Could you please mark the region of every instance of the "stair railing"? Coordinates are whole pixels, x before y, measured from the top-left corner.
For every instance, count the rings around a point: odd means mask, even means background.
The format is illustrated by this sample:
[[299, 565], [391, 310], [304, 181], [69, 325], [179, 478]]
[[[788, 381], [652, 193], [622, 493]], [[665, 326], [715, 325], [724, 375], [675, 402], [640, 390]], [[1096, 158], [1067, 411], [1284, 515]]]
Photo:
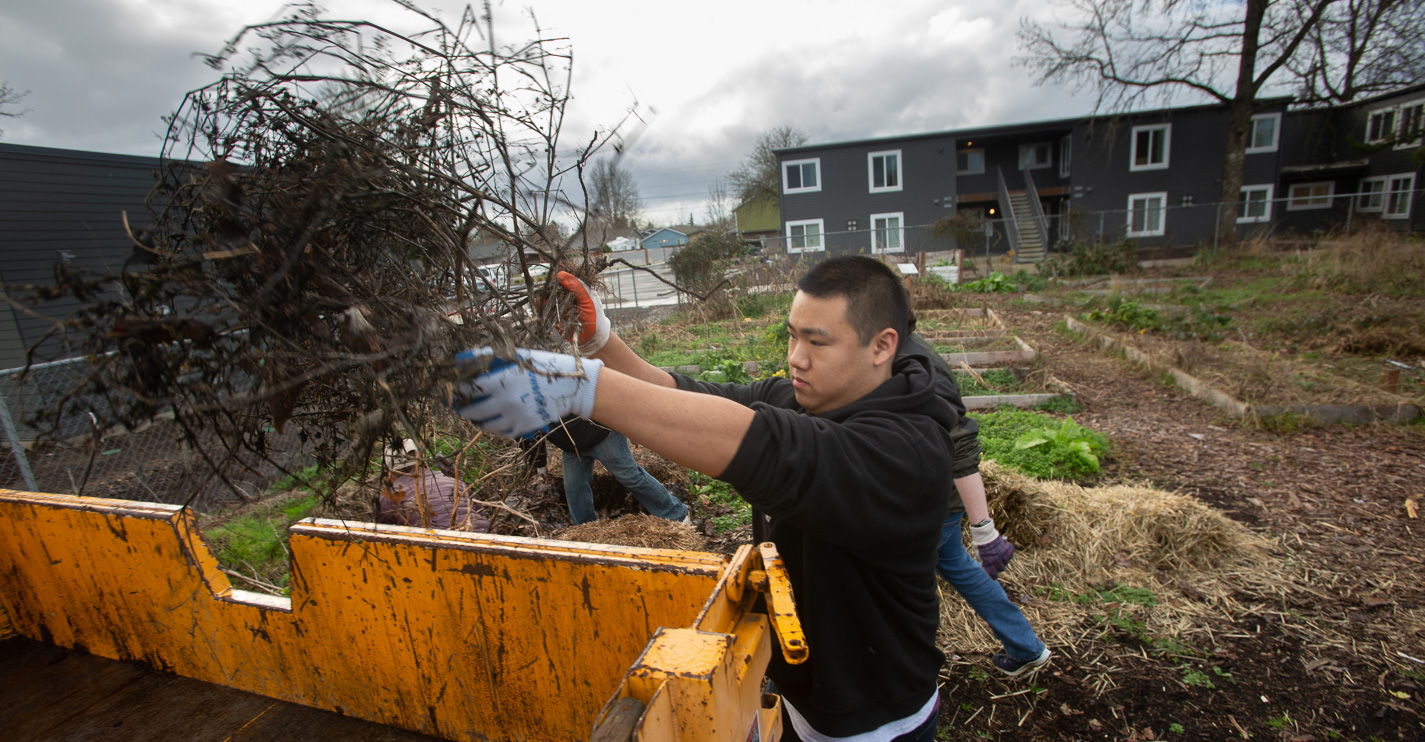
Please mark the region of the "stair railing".
[[1002, 218], [1009, 236], [1011, 249], [1019, 250], [1020, 237], [1012, 203], [1009, 196], [1009, 192], [1003, 175], [1002, 168], [997, 167], [998, 195]]

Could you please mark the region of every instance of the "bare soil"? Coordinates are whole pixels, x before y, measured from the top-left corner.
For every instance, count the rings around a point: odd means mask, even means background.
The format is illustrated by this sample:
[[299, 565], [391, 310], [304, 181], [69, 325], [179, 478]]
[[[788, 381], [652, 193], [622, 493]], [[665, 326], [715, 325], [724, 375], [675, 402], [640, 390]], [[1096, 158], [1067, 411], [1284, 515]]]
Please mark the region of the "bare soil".
[[[1039, 365], [1075, 389], [1083, 409], [1075, 419], [1110, 436], [1114, 451], [1106, 463], [1104, 482], [1134, 482], [1193, 495], [1273, 540], [1300, 570], [1305, 588], [1280, 605], [1257, 605], [1215, 621], [1210, 644], [1192, 647], [1194, 661], [1153, 652], [1136, 634], [1098, 623], [1087, 607], [1083, 622], [1091, 639], [1074, 647], [1058, 647], [1050, 666], [1031, 675], [1003, 680], [983, 656], [952, 656], [943, 673], [941, 738], [953, 740], [1290, 740], [1425, 740], [1425, 631], [1421, 618], [1425, 603], [1420, 544], [1425, 524], [1408, 516], [1406, 499], [1425, 495], [1425, 426], [1316, 426], [1285, 433], [1248, 428], [1123, 359], [1109, 356], [1055, 328], [1062, 312], [1023, 305], [1010, 295], [987, 298], [1013, 331], [1040, 350]], [[1017, 601], [1039, 600], [1033, 585], [1015, 583], [1012, 566], [1003, 582]]]

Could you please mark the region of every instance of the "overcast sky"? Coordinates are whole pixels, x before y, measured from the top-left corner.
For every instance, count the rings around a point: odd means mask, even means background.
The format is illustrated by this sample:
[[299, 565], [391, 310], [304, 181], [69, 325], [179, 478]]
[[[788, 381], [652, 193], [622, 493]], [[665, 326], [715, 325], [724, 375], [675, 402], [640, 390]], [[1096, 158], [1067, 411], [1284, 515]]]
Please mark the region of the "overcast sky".
[[[614, 124], [635, 100], [656, 112], [623, 162], [640, 186], [645, 217], [663, 225], [704, 219], [706, 195], [714, 179], [737, 166], [762, 131], [785, 124], [803, 129], [815, 143], [1063, 117], [1089, 112], [1091, 96], [1053, 87], [1036, 87], [1028, 70], [1012, 65], [1020, 17], [1046, 18], [1051, 11], [1047, 0], [899, 0], [723, 0], [703, 4], [656, 0], [542, 0], [534, 7], [546, 34], [569, 38], [575, 58], [574, 99], [564, 134], [567, 142], [586, 139], [596, 126]], [[0, 5], [0, 80], [29, 93], [20, 106], [24, 117], [0, 119], [6, 143], [155, 156], [159, 151], [163, 115], [175, 111], [185, 92], [216, 78], [194, 54], [214, 52], [243, 25], [277, 18], [285, 3], [271, 0], [10, 0]], [[497, 32], [507, 41], [534, 36], [526, 12], [531, 2], [497, 2]], [[391, 11], [382, 0], [325, 0], [332, 18], [374, 18]], [[421, 1], [453, 26], [464, 3]]]

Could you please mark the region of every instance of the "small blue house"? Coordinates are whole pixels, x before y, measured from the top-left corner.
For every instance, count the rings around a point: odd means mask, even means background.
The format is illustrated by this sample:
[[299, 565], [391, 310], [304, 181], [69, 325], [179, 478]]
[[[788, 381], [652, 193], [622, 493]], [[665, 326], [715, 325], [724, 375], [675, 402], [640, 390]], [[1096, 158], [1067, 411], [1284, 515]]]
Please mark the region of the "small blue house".
[[700, 226], [688, 224], [689, 225], [662, 226], [644, 237], [640, 245], [642, 249], [669, 248], [675, 248], [679, 245], [687, 245], [690, 240], [708, 231]]
[[645, 249], [653, 249], [686, 245], [689, 240], [689, 236], [683, 232], [665, 226], [656, 230], [641, 241], [641, 247]]

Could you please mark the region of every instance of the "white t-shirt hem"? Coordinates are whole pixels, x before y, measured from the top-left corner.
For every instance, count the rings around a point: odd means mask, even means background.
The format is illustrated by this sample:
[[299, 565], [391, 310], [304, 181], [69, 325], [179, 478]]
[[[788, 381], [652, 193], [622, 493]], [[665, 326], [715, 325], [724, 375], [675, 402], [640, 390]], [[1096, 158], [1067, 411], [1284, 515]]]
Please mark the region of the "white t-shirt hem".
[[799, 737], [805, 742], [889, 742], [900, 736], [916, 729], [927, 720], [937, 707], [938, 689], [921, 708], [910, 716], [889, 722], [876, 729], [847, 737], [834, 737], [821, 734], [810, 725], [783, 695], [782, 702], [788, 718]]

